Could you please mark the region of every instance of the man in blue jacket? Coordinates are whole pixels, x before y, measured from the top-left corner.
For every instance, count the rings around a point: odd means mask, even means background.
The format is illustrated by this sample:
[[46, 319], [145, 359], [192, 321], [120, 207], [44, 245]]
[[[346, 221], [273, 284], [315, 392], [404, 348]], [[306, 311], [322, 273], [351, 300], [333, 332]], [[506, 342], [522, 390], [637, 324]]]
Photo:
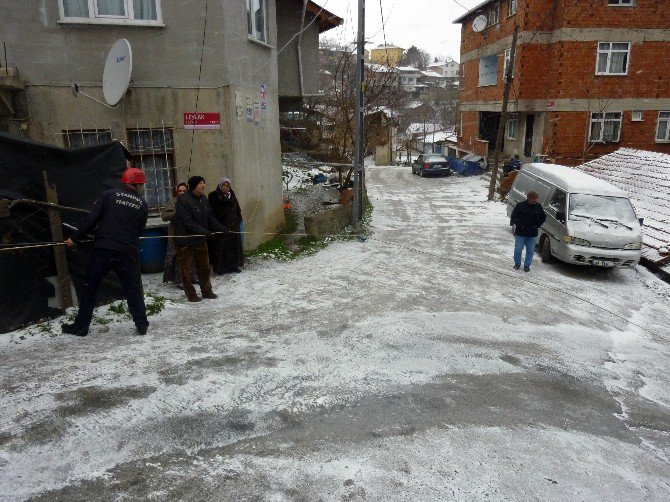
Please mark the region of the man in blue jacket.
[[96, 201], [88, 217], [73, 235], [65, 241], [66, 246], [71, 247], [97, 225], [96, 234], [81, 296], [78, 314], [73, 323], [61, 325], [63, 333], [79, 336], [87, 336], [89, 330], [98, 289], [101, 281], [112, 269], [116, 272], [127, 300], [129, 311], [140, 335], [145, 335], [149, 324], [146, 313], [139, 261], [139, 238], [145, 227], [148, 215], [148, 204], [140, 194], [143, 186], [146, 182], [146, 176], [142, 170], [130, 167], [124, 172], [121, 179], [123, 187], [106, 190]]
[[528, 273], [531, 265], [538, 234], [538, 230], [546, 220], [546, 216], [541, 204], [538, 201], [539, 197], [536, 191], [528, 191], [526, 201], [518, 202], [513, 211], [510, 220], [510, 225], [514, 226], [515, 243], [514, 252], [514, 269], [517, 270], [521, 267], [521, 256], [525, 246], [526, 252], [524, 262], [524, 271]]

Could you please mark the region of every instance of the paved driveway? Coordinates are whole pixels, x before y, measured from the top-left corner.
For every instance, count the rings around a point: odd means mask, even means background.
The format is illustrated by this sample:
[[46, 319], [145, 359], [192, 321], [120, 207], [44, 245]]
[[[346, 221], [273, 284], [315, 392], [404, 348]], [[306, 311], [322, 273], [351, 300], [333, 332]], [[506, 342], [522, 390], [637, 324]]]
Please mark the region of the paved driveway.
[[670, 287], [644, 270], [603, 272], [535, 262], [529, 274], [512, 270], [512, 240], [503, 205], [485, 202], [486, 189], [480, 179], [449, 178], [421, 179], [408, 168], [372, 168], [368, 172], [368, 188], [375, 207], [369, 241], [336, 242], [316, 255], [289, 262], [254, 261], [243, 274], [214, 280], [220, 299], [191, 305], [156, 276], [146, 276], [147, 289], [173, 299], [164, 312], [151, 318], [150, 334], [143, 338], [133, 336], [130, 322], [112, 323], [106, 333], [96, 328], [83, 340], [33, 330], [0, 335], [0, 407], [0, 499], [5, 500], [274, 500], [668, 500], [670, 496], [670, 348]]

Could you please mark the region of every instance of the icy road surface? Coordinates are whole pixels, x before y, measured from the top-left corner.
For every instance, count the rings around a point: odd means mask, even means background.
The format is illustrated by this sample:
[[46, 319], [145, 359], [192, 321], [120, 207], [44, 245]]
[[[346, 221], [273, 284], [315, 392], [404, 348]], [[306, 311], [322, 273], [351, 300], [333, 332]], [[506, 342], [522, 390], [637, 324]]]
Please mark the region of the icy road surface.
[[322, 500], [423, 501], [456, 500], [669, 500], [670, 492], [670, 287], [644, 270], [604, 272], [535, 261], [530, 273], [512, 270], [512, 238], [503, 204], [485, 202], [484, 181], [470, 178], [424, 179], [411, 175], [410, 168], [371, 168], [367, 176], [373, 206], [372, 235], [367, 242], [337, 242], [315, 255], [290, 262], [254, 261], [243, 274], [214, 279], [218, 300], [187, 304], [178, 290], [160, 283], [160, 274], [145, 277], [146, 289], [174, 299], [161, 314], [152, 317], [149, 336], [132, 336], [131, 322], [112, 323], [107, 333], [95, 326], [87, 339], [23, 331], [0, 335], [0, 499], [5, 500], [119, 500], [256, 501]]

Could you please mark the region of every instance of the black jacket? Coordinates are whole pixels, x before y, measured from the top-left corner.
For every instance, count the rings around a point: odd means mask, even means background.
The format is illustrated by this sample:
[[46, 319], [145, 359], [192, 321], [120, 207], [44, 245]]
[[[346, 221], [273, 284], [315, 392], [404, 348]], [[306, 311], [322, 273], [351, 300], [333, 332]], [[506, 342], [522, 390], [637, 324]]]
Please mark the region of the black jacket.
[[531, 237], [536, 237], [538, 234], [538, 229], [542, 226], [546, 219], [545, 213], [540, 203], [529, 204], [527, 200], [517, 203], [511, 215], [510, 224], [515, 226], [515, 230], [514, 234], [518, 236]]
[[148, 205], [144, 198], [133, 189], [128, 187], [105, 190], [96, 201], [89, 215], [82, 223], [79, 228], [72, 236], [72, 241], [79, 241], [97, 225], [94, 247], [108, 249], [134, 254], [138, 252], [139, 238], [145, 227], [148, 215]]
[[[176, 205], [176, 215], [173, 221], [175, 236], [200, 235], [210, 235], [212, 231], [225, 231], [225, 227], [218, 222], [214, 217], [211, 207], [205, 194], [195, 198], [192, 192], [188, 192], [178, 198]], [[206, 243], [206, 238], [203, 236], [190, 238], [181, 238], [175, 239], [175, 245], [182, 246], [202, 245]]]
[[218, 186], [216, 189], [209, 194], [208, 199], [214, 215], [216, 219], [230, 231], [239, 232], [242, 219], [241, 209], [233, 189], [230, 190], [231, 198], [226, 198]]

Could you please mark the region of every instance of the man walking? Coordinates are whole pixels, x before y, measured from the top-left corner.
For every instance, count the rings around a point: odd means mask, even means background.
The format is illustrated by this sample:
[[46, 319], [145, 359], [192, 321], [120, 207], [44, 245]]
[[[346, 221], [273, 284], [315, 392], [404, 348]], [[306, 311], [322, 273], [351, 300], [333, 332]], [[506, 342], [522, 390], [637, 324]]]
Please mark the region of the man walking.
[[87, 270], [78, 313], [73, 323], [61, 325], [63, 333], [81, 336], [88, 334], [100, 282], [112, 269], [116, 272], [128, 303], [128, 307], [139, 334], [145, 336], [149, 324], [146, 314], [139, 259], [139, 238], [146, 225], [148, 214], [148, 204], [140, 194], [143, 186], [146, 182], [146, 176], [142, 170], [131, 167], [124, 172], [121, 179], [123, 187], [106, 190], [96, 201], [89, 215], [80, 228], [64, 242], [71, 247], [97, 225], [97, 230]]
[[[177, 199], [176, 207], [176, 215], [174, 219], [174, 241], [177, 252], [177, 259], [185, 294], [190, 302], [200, 302], [203, 298], [216, 300], [217, 296], [212, 290], [210, 279], [210, 272], [209, 255], [206, 237], [212, 235], [212, 231], [225, 232], [226, 228], [215, 219], [208, 198], [204, 194], [206, 185], [203, 177], [193, 176], [188, 181], [189, 191]], [[202, 298], [198, 296], [193, 285], [191, 270], [194, 261], [202, 294]]]
[[528, 273], [531, 265], [538, 234], [538, 229], [542, 226], [546, 219], [545, 213], [541, 205], [538, 201], [539, 195], [534, 191], [528, 191], [526, 201], [518, 202], [513, 211], [510, 220], [510, 225], [514, 226], [515, 243], [514, 252], [514, 269], [517, 270], [521, 267], [521, 255], [525, 246], [526, 252], [524, 262], [524, 271]]

